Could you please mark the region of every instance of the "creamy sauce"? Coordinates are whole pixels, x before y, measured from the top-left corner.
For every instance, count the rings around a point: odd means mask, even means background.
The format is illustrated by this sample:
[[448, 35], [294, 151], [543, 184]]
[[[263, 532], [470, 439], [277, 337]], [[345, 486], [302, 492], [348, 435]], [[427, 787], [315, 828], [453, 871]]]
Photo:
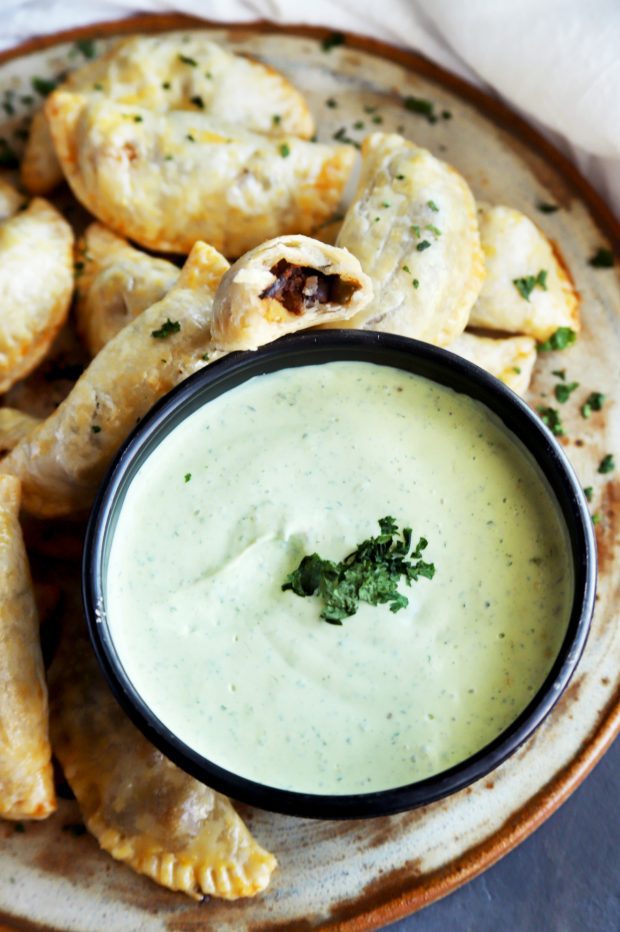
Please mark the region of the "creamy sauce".
[[[428, 380], [394, 369], [356, 361], [291, 369], [256, 378], [203, 406], [173, 430], [144, 463], [128, 490], [112, 542], [107, 579], [106, 607], [114, 644], [134, 686], [161, 721], [192, 748], [228, 770], [275, 787], [318, 793], [348, 794], [400, 786], [442, 771], [476, 752], [502, 732], [528, 704], [550, 670], [564, 636], [571, 607], [573, 582], [565, 530], [545, 481], [527, 452], [482, 405]], [[321, 621], [319, 600], [281, 591], [281, 583], [305, 554], [315, 552], [337, 562], [378, 529], [377, 520], [387, 514], [429, 541], [424, 558], [436, 564], [436, 578], [398, 587], [410, 598], [408, 607], [398, 612], [365, 604], [339, 628]]]

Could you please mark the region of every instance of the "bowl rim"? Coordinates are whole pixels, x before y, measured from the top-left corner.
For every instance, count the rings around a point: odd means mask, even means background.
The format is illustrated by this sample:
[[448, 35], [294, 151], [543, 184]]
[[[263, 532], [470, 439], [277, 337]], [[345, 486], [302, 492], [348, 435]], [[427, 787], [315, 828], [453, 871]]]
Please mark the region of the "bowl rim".
[[[87, 523], [82, 564], [82, 595], [90, 639], [102, 672], [121, 707], [146, 738], [182, 769], [214, 789], [244, 803], [287, 815], [327, 819], [365, 818], [393, 814], [426, 805], [461, 790], [498, 767], [528, 739], [549, 714], [570, 682], [586, 644], [595, 602], [597, 565], [595, 536], [585, 494], [562, 448], [527, 403], [486, 371], [449, 351], [420, 341], [386, 333], [345, 329], [302, 332], [282, 338], [255, 351], [233, 352], [211, 363], [180, 383], [154, 405], [122, 444], [101, 484]], [[315, 794], [264, 785], [222, 768], [187, 745], [159, 720], [132, 684], [114, 648], [104, 604], [104, 549], [119, 494], [159, 441], [185, 417], [204, 404], [253, 377], [288, 368], [343, 360], [355, 360], [404, 369], [482, 402], [533, 457], [554, 495], [570, 541], [575, 595], [564, 639], [549, 673], [527, 706], [501, 734], [474, 754], [444, 771], [407, 785], [358, 794]]]

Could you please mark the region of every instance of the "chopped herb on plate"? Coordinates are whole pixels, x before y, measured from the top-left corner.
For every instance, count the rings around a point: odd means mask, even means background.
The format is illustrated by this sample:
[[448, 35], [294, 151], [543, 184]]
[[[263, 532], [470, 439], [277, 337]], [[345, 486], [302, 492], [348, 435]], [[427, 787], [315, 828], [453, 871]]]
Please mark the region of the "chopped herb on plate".
[[408, 96], [403, 99], [403, 105], [406, 109], [423, 117], [430, 123], [437, 123], [437, 118], [434, 109], [434, 105], [431, 101], [413, 96]]
[[614, 458], [612, 454], [608, 454], [603, 457], [598, 467], [598, 473], [603, 474], [607, 474], [615, 470], [615, 463]]
[[542, 421], [555, 436], [562, 436], [565, 432], [559, 412], [555, 409], [551, 407], [539, 406], [537, 409]]
[[538, 351], [564, 350], [576, 342], [577, 336], [575, 331], [568, 327], [560, 327], [545, 341], [538, 343]]
[[592, 267], [597, 268], [612, 268], [614, 264], [614, 256], [611, 250], [604, 248], [599, 248], [593, 256], [588, 260], [588, 264]]
[[547, 278], [547, 270], [542, 269], [535, 275], [531, 275], [518, 278], [512, 281], [521, 296], [525, 300], [529, 302], [530, 296], [537, 286], [543, 290], [547, 290], [546, 280]]
[[605, 399], [605, 395], [599, 392], [592, 392], [588, 397], [580, 409], [582, 416], [586, 419], [590, 417], [592, 412], [602, 410]]
[[345, 37], [343, 33], [339, 32], [333, 32], [321, 41], [321, 47], [324, 52], [327, 52], [334, 48], [345, 44]]
[[569, 383], [563, 382], [556, 385], [554, 389], [554, 394], [557, 401], [563, 404], [569, 400], [570, 396], [579, 386], [579, 382], [573, 382]]
[[559, 206], [551, 203], [540, 201], [542, 202], [538, 202], [536, 206], [538, 211], [545, 214], [551, 214], [556, 212], [560, 209]]

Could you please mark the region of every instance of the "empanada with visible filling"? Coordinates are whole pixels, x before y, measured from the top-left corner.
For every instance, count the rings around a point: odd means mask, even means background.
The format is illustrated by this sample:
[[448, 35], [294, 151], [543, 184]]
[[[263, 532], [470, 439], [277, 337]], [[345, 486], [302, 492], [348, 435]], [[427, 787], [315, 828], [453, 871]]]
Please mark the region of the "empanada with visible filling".
[[7, 452], [12, 449], [25, 437], [29, 435], [36, 426], [40, 423], [40, 419], [32, 416], [18, 409], [9, 407], [0, 407], [0, 455]]
[[19, 521], [20, 481], [12, 476], [0, 475], [0, 817], [11, 819], [43, 819], [56, 809], [48, 730], [48, 714], [47, 693], [39, 636], [39, 624], [33, 588]]
[[[201, 111], [252, 131], [272, 136], [293, 135], [308, 139], [314, 134], [314, 121], [303, 97], [284, 76], [268, 65], [230, 52], [208, 39], [203, 32], [131, 37], [119, 40], [104, 55], [69, 74], [61, 89], [99, 96], [161, 112], [176, 110]], [[34, 116], [20, 169], [22, 180], [27, 190], [34, 194], [46, 194], [62, 181], [63, 173], [56, 156], [44, 111], [39, 111]]]
[[53, 750], [75, 795], [87, 827], [107, 853], [160, 884], [199, 899], [205, 894], [231, 899], [255, 895], [265, 889], [276, 866], [276, 859], [256, 842], [226, 797], [208, 788], [173, 765], [140, 734], [118, 706], [100, 674], [90, 646], [81, 631], [66, 631], [50, 672]]
[[[471, 311], [469, 324], [476, 327], [528, 335], [543, 342], [560, 327], [569, 327], [576, 331], [580, 329], [578, 297], [567, 272], [555, 248], [536, 225], [526, 216], [514, 208], [478, 204], [480, 234], [485, 257], [487, 275], [481, 292]], [[544, 273], [539, 281], [535, 282], [540, 273]]]
[[78, 330], [83, 341], [93, 357], [113, 337], [144, 310], [161, 300], [178, 279], [181, 270], [169, 261], [154, 257], [135, 248], [101, 224], [93, 223], [86, 230], [78, 251], [80, 268], [75, 311]]
[[424, 149], [396, 134], [373, 133], [362, 144], [362, 171], [355, 198], [347, 212], [336, 245], [350, 249], [373, 282], [374, 298], [361, 312], [348, 319], [346, 326], [391, 332], [447, 347], [464, 330], [471, 308], [479, 293], [484, 276], [484, 263], [479, 238], [475, 204], [471, 191], [459, 173]]
[[337, 323], [361, 312], [372, 297], [372, 285], [356, 258], [347, 251], [301, 235], [290, 235], [276, 238], [260, 245], [240, 258], [223, 277], [215, 297], [212, 332], [215, 345], [223, 350], [255, 349], [258, 345], [285, 334], [321, 323]]
[[270, 237], [291, 232], [309, 233], [331, 216], [339, 201], [355, 156], [349, 145], [335, 146], [308, 142], [292, 136], [272, 138], [220, 122], [201, 112], [173, 111], [163, 114], [109, 100], [96, 100], [79, 94], [57, 91], [48, 98], [46, 110], [56, 151], [74, 195], [100, 220], [116, 232], [150, 249], [187, 253], [197, 240], [203, 239], [227, 256], [237, 257]]
[[[0, 222], [0, 393], [5, 392], [17, 381], [33, 370], [45, 355], [68, 314], [73, 288], [73, 233], [71, 227], [54, 207], [43, 199], [34, 198], [28, 206]], [[17, 208], [17, 200], [5, 190], [3, 198], [7, 209]]]
[[519, 395], [524, 395], [529, 386], [536, 357], [536, 342], [533, 338], [525, 336], [503, 337], [490, 337], [464, 332], [447, 349], [461, 356], [484, 369], [504, 383]]
[[163, 299], [142, 313], [103, 348], [80, 377], [67, 397], [58, 408], [2, 460], [1, 469], [22, 479], [24, 508], [39, 517], [60, 516], [87, 508], [110, 461], [130, 431], [156, 401], [180, 381], [206, 364], [207, 358], [214, 359], [218, 355], [212, 351], [210, 330], [213, 297], [217, 286], [228, 265], [224, 257], [204, 243], [197, 243], [186, 261], [176, 285]]

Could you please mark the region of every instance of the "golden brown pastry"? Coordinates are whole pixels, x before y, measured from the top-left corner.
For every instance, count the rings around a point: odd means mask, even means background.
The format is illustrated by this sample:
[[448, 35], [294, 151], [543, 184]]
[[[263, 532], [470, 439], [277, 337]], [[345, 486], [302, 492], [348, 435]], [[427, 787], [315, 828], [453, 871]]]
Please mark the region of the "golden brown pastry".
[[155, 257], [134, 248], [100, 223], [93, 223], [86, 230], [79, 249], [79, 275], [76, 306], [76, 321], [81, 338], [93, 357], [116, 334], [144, 310], [160, 300], [178, 280], [180, 269], [172, 263]]
[[7, 452], [12, 449], [40, 423], [40, 419], [27, 414], [15, 408], [5, 407], [0, 407], [0, 455]]
[[27, 200], [12, 184], [0, 178], [0, 222], [7, 219], [17, 213], [21, 208], [26, 206]]
[[240, 258], [223, 277], [215, 298], [212, 330], [214, 343], [221, 350], [254, 349], [261, 344], [285, 334], [320, 323], [336, 325], [341, 321], [360, 313], [372, 298], [372, 286], [356, 258], [346, 251], [301, 235], [277, 237], [260, 245]]
[[[73, 287], [73, 232], [60, 213], [45, 200], [36, 197], [25, 208], [0, 222], [0, 393], [5, 392], [17, 381], [33, 370], [45, 355], [68, 314]], [[4, 200], [6, 205], [10, 197], [5, 190]]]
[[105, 851], [163, 886], [183, 892], [199, 900], [204, 894], [231, 899], [255, 895], [267, 887], [277, 860], [256, 842], [228, 799], [184, 773], [161, 754], [134, 727], [113, 698], [98, 669], [90, 646], [81, 632], [66, 632], [50, 672], [53, 746], [67, 780], [76, 796], [87, 827]]
[[485, 256], [487, 275], [481, 292], [471, 311], [469, 322], [471, 326], [514, 333], [523, 333], [542, 341], [546, 340], [560, 327], [568, 327], [577, 332], [580, 328], [578, 297], [571, 281], [553, 246], [536, 225], [522, 213], [510, 207], [478, 204], [478, 212], [481, 238]]
[[206, 364], [205, 352], [212, 358], [210, 330], [212, 303], [216, 287], [229, 265], [222, 256], [204, 243], [197, 243], [188, 258], [176, 286], [159, 302], [141, 314], [102, 349], [78, 380], [67, 397], [52, 414], [2, 460], [2, 470], [22, 478], [23, 504], [28, 511], [40, 517], [59, 516], [87, 508], [106, 469], [121, 443], [155, 401], [190, 374]]
[[332, 215], [339, 201], [355, 156], [352, 146], [311, 143], [292, 136], [271, 138], [217, 120], [201, 111], [173, 111], [161, 114], [141, 107], [57, 90], [47, 99], [46, 110], [56, 151], [67, 179], [75, 195], [98, 219], [116, 232], [154, 250], [186, 253], [199, 238], [208, 242], [225, 255], [236, 257], [273, 236], [289, 233], [310, 233]]
[[39, 625], [32, 582], [18, 518], [20, 502], [20, 481], [12, 476], [0, 475], [0, 817], [11, 819], [43, 819], [56, 809], [48, 729], [48, 713], [47, 694], [39, 636]]
[[464, 330], [472, 306], [482, 287], [484, 266], [472, 193], [460, 174], [425, 150], [395, 134], [373, 133], [362, 144], [362, 172], [356, 196], [346, 214], [336, 245], [350, 249], [373, 282], [374, 298], [361, 312], [348, 319], [346, 326], [391, 332], [447, 347]]
[[446, 348], [484, 369], [499, 379], [519, 395], [524, 395], [528, 389], [536, 359], [536, 342], [533, 338], [525, 336], [503, 337], [487, 337], [465, 332], [458, 337], [456, 341]]

